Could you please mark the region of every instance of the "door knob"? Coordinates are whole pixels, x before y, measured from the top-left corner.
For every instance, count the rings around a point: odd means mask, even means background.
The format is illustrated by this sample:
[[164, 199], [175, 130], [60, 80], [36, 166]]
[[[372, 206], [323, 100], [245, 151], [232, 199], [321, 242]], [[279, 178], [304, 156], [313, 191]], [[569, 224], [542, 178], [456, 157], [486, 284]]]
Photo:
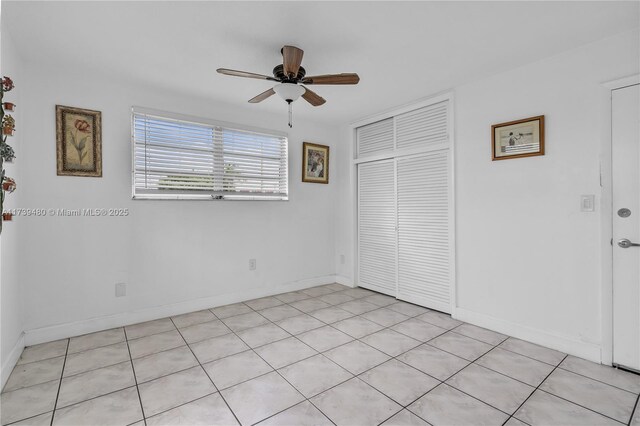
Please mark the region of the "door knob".
[[640, 246], [640, 244], [638, 243], [634, 243], [627, 239], [621, 239], [618, 241], [618, 245], [622, 248], [627, 248], [635, 246]]

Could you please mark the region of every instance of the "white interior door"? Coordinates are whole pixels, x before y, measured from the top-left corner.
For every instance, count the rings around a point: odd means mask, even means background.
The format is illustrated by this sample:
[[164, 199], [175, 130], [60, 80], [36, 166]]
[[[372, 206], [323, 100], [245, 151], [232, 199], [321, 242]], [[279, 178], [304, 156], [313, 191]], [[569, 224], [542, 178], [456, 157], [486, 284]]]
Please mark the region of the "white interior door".
[[396, 295], [397, 248], [396, 227], [395, 162], [393, 159], [358, 164], [358, 284], [363, 287], [394, 296]]
[[445, 312], [450, 313], [450, 234], [449, 213], [450, 209], [449, 190], [449, 150], [448, 149], [397, 159], [397, 204], [398, 226], [398, 289], [397, 298]]
[[640, 86], [636, 85], [612, 91], [612, 154], [613, 188], [613, 307], [614, 316], [613, 327], [613, 363], [640, 371], [640, 171]]

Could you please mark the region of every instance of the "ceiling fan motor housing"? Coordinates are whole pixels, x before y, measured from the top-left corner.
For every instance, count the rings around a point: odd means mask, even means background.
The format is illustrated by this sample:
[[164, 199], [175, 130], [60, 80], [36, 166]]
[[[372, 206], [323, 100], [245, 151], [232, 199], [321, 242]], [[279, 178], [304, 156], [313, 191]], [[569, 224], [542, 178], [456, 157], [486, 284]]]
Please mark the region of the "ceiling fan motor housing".
[[306, 74], [305, 70], [301, 65], [295, 78], [289, 78], [284, 72], [284, 67], [281, 63], [273, 69], [273, 73], [274, 77], [284, 83], [298, 83]]

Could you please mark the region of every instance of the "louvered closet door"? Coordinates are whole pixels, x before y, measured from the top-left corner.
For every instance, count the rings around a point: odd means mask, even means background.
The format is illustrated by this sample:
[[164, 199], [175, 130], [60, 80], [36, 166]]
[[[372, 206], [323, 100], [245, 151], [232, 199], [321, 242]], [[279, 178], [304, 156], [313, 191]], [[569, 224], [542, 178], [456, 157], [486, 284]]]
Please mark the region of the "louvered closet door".
[[450, 312], [450, 268], [449, 179], [449, 149], [397, 159], [397, 204], [398, 226], [398, 289], [397, 298], [445, 312]]
[[396, 210], [395, 187], [395, 170], [394, 159], [358, 164], [358, 171], [358, 280], [359, 286], [394, 296], [396, 295]]

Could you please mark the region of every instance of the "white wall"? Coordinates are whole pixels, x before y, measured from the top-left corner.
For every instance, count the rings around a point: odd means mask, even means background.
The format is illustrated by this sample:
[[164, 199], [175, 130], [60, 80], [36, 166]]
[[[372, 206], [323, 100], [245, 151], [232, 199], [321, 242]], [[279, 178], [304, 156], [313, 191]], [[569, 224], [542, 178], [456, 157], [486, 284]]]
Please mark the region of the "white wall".
[[[23, 306], [23, 284], [19, 279], [18, 265], [20, 260], [18, 251], [20, 222], [16, 221], [3, 223], [3, 229], [0, 240], [0, 360], [2, 368], [0, 376], [0, 388], [3, 386], [20, 354], [23, 346], [24, 313]], [[13, 164], [4, 163], [6, 175], [15, 179], [19, 189], [21, 185], [21, 163], [23, 152], [23, 136], [25, 127], [20, 109], [22, 105], [21, 94], [27, 82], [22, 76], [22, 60], [18, 54], [10, 37], [3, 33], [1, 43], [1, 75], [12, 77], [16, 86], [11, 92], [7, 92], [4, 97], [4, 102], [14, 102], [17, 106], [16, 111], [11, 114], [16, 121], [17, 129], [13, 137], [8, 137], [8, 143], [14, 148], [17, 158]], [[18, 190], [6, 196], [4, 206], [5, 210], [19, 206], [22, 193]]]
[[[35, 62], [25, 63], [23, 100], [24, 144], [21, 161], [24, 176], [21, 184], [22, 208], [129, 208], [129, 217], [65, 217], [19, 218], [24, 223], [21, 280], [25, 285], [27, 342], [32, 343], [68, 335], [236, 301], [245, 298], [333, 281], [335, 272], [333, 231], [336, 184], [332, 169], [330, 185], [301, 183], [301, 148], [303, 140], [335, 146], [337, 133], [332, 127], [295, 120], [293, 129], [287, 129], [287, 106], [283, 101], [281, 115], [252, 112], [244, 99], [237, 99], [244, 107], [217, 104], [215, 99], [195, 99], [131, 82], [116, 81], [108, 76], [40, 66]], [[141, 106], [289, 132], [290, 201], [167, 201], [131, 200], [131, 165], [130, 110], [132, 105]], [[103, 133], [103, 178], [56, 177], [54, 111], [56, 103], [102, 111]], [[118, 282], [128, 283], [128, 296], [115, 299], [113, 285]], [[257, 271], [248, 271], [249, 258], [257, 258]]]
[[[455, 95], [457, 290], [457, 307], [454, 314], [458, 318], [599, 361], [602, 342], [600, 212], [580, 213], [580, 194], [596, 194], [596, 204], [600, 198], [600, 155], [603, 131], [607, 121], [603, 113], [601, 83], [639, 72], [639, 32], [635, 31], [600, 41], [560, 55], [456, 88]], [[491, 162], [491, 124], [543, 114], [546, 126], [546, 156]], [[353, 188], [350, 158], [351, 134], [343, 128], [344, 149], [338, 155], [345, 180], [340, 186], [341, 208], [337, 225], [336, 252], [353, 254]], [[353, 278], [353, 256], [348, 256], [345, 265], [337, 265], [338, 274]]]

